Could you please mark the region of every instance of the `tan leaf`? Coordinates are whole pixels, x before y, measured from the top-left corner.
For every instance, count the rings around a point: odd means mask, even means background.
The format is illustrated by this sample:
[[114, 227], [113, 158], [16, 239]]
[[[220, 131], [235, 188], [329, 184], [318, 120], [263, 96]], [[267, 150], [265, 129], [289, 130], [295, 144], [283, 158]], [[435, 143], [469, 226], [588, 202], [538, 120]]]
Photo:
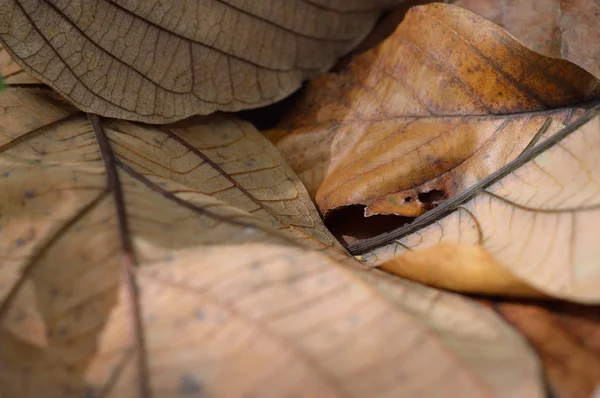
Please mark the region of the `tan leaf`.
[[369, 283], [318, 250], [337, 253], [304, 191], [272, 146], [251, 126], [231, 118], [217, 117], [161, 128], [85, 115], [63, 103], [49, 89], [10, 87], [0, 94], [0, 262], [0, 393], [3, 398], [159, 397], [238, 396], [284, 397], [296, 394], [319, 397], [411, 397], [417, 394], [433, 397], [468, 396], [544, 397], [538, 361], [520, 336], [486, 308], [458, 297], [406, 283], [392, 284], [373, 275]]
[[400, 0], [322, 0], [318, 1], [288, 0], [233, 1], [213, 0], [194, 1], [176, 0], [125, 1], [101, 0], [59, 2], [43, 0], [0, 0], [0, 41], [27, 72], [50, 85], [83, 110], [105, 116], [155, 123], [164, 123], [179, 120], [194, 114], [208, 114], [218, 110], [232, 111], [262, 106], [276, 101], [295, 91], [303, 81], [332, 66], [336, 59], [352, 48], [372, 27], [381, 10]]
[[533, 50], [548, 56], [566, 59], [582, 67], [597, 77], [600, 77], [600, 43], [598, 39], [600, 35], [600, 3], [596, 0], [538, 0], [534, 1], [522, 0], [454, 0], [453, 4], [470, 10], [489, 19], [498, 24], [512, 34], [524, 44]]
[[563, 303], [541, 305], [512, 303], [498, 303], [496, 307], [500, 313], [526, 336], [537, 351], [544, 365], [546, 377], [554, 397], [585, 398], [593, 397], [593, 392], [600, 383], [600, 306], [588, 307], [567, 305]]
[[[445, 275], [450, 275], [456, 289], [488, 294], [487, 287], [496, 283], [491, 279], [479, 285], [471, 283], [473, 279], [496, 278], [499, 265], [517, 278], [506, 277], [510, 283], [489, 293], [502, 294], [522, 294], [516, 288], [524, 283], [547, 295], [581, 302], [600, 303], [600, 246], [595, 232], [600, 220], [600, 107], [596, 107], [578, 122], [547, 138], [514, 161], [453, 200], [418, 218], [413, 223], [382, 237], [392, 243], [364, 256], [363, 260], [374, 265], [388, 261], [383, 267], [393, 272], [417, 274], [424, 272], [416, 279], [440, 285], [439, 279], [426, 273], [443, 271]], [[451, 244], [479, 245], [492, 255], [482, 254], [480, 249], [454, 250], [452, 261], [446, 263], [447, 255], [436, 256], [436, 251], [442, 254], [457, 248]], [[350, 249], [357, 253], [375, 242], [362, 242]], [[405, 250], [428, 249], [426, 252], [401, 255]]]
[[451, 5], [431, 4], [411, 9], [393, 35], [376, 48], [355, 58], [350, 67], [339, 74], [330, 74], [313, 82], [297, 108], [279, 128], [268, 133], [307, 186], [323, 213], [351, 205], [365, 205], [365, 215], [382, 214], [418, 216], [444, 200], [448, 200], [518, 156], [531, 142], [549, 116], [567, 123], [582, 115], [586, 102], [600, 97], [600, 81], [580, 68], [566, 61], [544, 57], [525, 48], [498, 26], [466, 10]]
[[519, 279], [504, 267], [487, 251], [480, 246], [451, 243], [441, 243], [432, 247], [419, 250], [406, 252], [390, 261], [384, 262], [379, 268], [399, 276], [428, 285], [459, 292], [468, 293], [484, 293], [490, 295], [503, 295], [527, 297], [544, 297], [545, 295]]

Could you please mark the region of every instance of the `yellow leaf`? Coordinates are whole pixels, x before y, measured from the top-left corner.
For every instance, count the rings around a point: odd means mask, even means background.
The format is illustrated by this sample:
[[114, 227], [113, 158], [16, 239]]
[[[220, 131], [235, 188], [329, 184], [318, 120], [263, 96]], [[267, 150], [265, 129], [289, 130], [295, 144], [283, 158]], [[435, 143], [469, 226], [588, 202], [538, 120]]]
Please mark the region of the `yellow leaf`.
[[178, 0], [161, 1], [157, 0], [137, 1], [92, 0], [62, 3], [38, 0], [0, 0], [0, 41], [25, 70], [57, 90], [84, 111], [111, 117], [155, 123], [173, 122], [195, 114], [208, 114], [218, 110], [232, 111], [263, 106], [284, 98], [298, 88], [303, 81], [331, 67], [338, 57], [351, 49], [367, 34], [383, 9], [400, 0], [337, 0], [324, 2], [279, 0], [227, 1], [215, 0], [192, 1]]
[[380, 265], [379, 268], [396, 275], [428, 285], [459, 292], [468, 293], [483, 293], [491, 295], [507, 295], [531, 297], [546, 297], [543, 294], [521, 281], [505, 268], [490, 254], [480, 246], [466, 245], [451, 243], [441, 243], [430, 248], [407, 252]]

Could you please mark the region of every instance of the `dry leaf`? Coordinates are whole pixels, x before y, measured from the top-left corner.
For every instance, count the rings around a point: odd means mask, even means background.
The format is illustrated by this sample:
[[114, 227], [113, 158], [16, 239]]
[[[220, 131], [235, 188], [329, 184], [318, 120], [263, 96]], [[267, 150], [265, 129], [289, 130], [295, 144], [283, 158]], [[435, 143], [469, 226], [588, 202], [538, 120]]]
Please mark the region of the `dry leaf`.
[[365, 205], [365, 215], [384, 214], [418, 216], [444, 200], [448, 200], [518, 156], [527, 147], [548, 118], [552, 117], [567, 124], [582, 114], [587, 102], [600, 97], [600, 81], [580, 68], [566, 61], [544, 57], [525, 48], [499, 27], [468, 11], [451, 5], [433, 4], [412, 8], [395, 33], [378, 47], [356, 58], [348, 69], [337, 75], [331, 74], [313, 82], [298, 107], [278, 129], [268, 133], [306, 185], [323, 213], [351, 205]]
[[[470, 288], [457, 290], [478, 291], [470, 280], [489, 271], [489, 277], [494, 278], [500, 265], [526, 284], [547, 295], [581, 302], [600, 303], [600, 248], [596, 232], [600, 219], [600, 106], [573, 125], [565, 128], [550, 137], [541, 137], [541, 143], [529, 150], [513, 162], [474, 186], [459, 196], [383, 238], [394, 242], [364, 257], [365, 261], [372, 264], [387, 262], [384, 267], [390, 271], [402, 274], [407, 269], [413, 275], [424, 272], [417, 280], [436, 281], [435, 276], [427, 276], [428, 271], [438, 272], [444, 267], [446, 275], [456, 272], [451, 279], [457, 283], [463, 282]], [[493, 256], [472, 256], [479, 251], [456, 251], [453, 263], [445, 263], [445, 257], [436, 257], [435, 250], [447, 251], [447, 244], [479, 244]], [[405, 251], [432, 248], [423, 253], [415, 252], [404, 257], [392, 258]], [[363, 242], [351, 249], [357, 253], [374, 242]], [[477, 267], [453, 267], [457, 262], [476, 263]], [[504, 291], [493, 291], [499, 294], [516, 294], [509, 285]], [[415, 265], [428, 262], [426, 267], [411, 267], [411, 259], [416, 261]], [[479, 292], [487, 294], [483, 283]], [[474, 274], [468, 274], [469, 268]]]
[[534, 1], [522, 0], [454, 0], [453, 4], [470, 10], [489, 19], [498, 24], [512, 34], [524, 44], [533, 50], [548, 56], [566, 59], [582, 67], [597, 77], [600, 77], [600, 43], [598, 39], [600, 35], [600, 3], [596, 0], [538, 0]]
[[451, 243], [441, 243], [432, 247], [404, 253], [390, 261], [384, 262], [379, 268], [399, 276], [431, 286], [466, 293], [483, 293], [489, 295], [502, 295], [528, 297], [544, 297], [545, 295], [519, 279], [504, 267], [487, 251], [480, 246]]
[[590, 398], [595, 389], [600, 383], [600, 308], [575, 306], [562, 303], [541, 305], [512, 303], [508, 302], [496, 304], [498, 311], [527, 337], [536, 349], [544, 365], [547, 380], [553, 397], [560, 398]]
[[302, 186], [269, 143], [248, 124], [220, 116], [161, 128], [85, 115], [66, 104], [48, 89], [12, 87], [0, 93], [0, 260], [0, 395], [4, 398], [26, 398], [247, 396], [280, 397], [298, 394], [322, 397], [361, 397], [376, 393], [380, 397], [443, 396], [470, 396], [543, 397], [538, 361], [519, 335], [483, 307], [463, 299], [412, 284], [391, 286], [390, 282], [378, 281], [376, 291], [330, 257], [297, 246], [297, 242], [336, 254], [334, 242], [323, 227]]
[[207, 114], [219, 110], [232, 111], [262, 106], [277, 101], [297, 89], [303, 80], [331, 67], [337, 58], [352, 48], [372, 27], [381, 10], [400, 0], [329, 0], [325, 1], [283, 0], [228, 1], [214, 0], [192, 1], [177, 0], [127, 1], [99, 0], [62, 2], [39, 0], [0, 0], [0, 41], [26, 70], [58, 91], [83, 110], [105, 116], [156, 123], [164, 123], [182, 119], [193, 114]]

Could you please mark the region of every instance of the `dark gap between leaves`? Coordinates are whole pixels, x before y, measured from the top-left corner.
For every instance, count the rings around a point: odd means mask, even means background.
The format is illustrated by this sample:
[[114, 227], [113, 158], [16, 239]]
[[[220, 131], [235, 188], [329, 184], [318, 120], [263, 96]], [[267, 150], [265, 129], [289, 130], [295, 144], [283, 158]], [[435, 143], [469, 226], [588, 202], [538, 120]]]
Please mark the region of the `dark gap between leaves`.
[[413, 220], [413, 218], [393, 215], [376, 215], [368, 217], [364, 216], [365, 205], [351, 205], [334, 210], [327, 214], [325, 218], [325, 224], [334, 236], [345, 246], [356, 243], [362, 240], [374, 237], [402, 226]]
[[444, 192], [439, 190], [429, 190], [431, 191], [423, 192], [418, 194], [418, 200], [424, 204], [429, 205], [435, 205], [444, 198]]

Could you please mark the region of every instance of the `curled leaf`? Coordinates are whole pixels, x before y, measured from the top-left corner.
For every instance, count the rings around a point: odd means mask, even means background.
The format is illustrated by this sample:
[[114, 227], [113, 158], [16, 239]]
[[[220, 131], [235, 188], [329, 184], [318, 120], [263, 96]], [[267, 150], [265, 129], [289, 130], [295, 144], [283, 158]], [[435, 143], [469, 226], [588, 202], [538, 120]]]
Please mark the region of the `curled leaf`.
[[371, 28], [382, 9], [392, 4], [395, 0], [345, 1], [264, 0], [247, 2], [214, 0], [192, 1], [177, 0], [127, 1], [99, 0], [68, 2], [37, 0], [1, 0], [0, 5], [0, 41], [25, 70], [57, 90], [82, 110], [104, 116], [155, 123], [173, 122], [195, 114], [208, 114], [218, 110], [232, 111], [262, 106], [279, 100], [296, 90], [304, 80], [332, 66], [336, 59], [352, 48]]
[[570, 62], [544, 57], [524, 47], [498, 26], [466, 10], [451, 5], [431, 4], [411, 9], [393, 35], [376, 48], [355, 58], [348, 68], [339, 74], [329, 74], [312, 83], [294, 113], [276, 129], [268, 133], [306, 185], [324, 214], [353, 204], [365, 206], [365, 215], [392, 214], [414, 217], [453, 197], [515, 158], [533, 141], [548, 117], [567, 124], [583, 114], [586, 102], [600, 98], [600, 81]]
[[533, 303], [519, 303], [507, 302], [495, 304], [497, 309], [501, 315], [526, 336], [537, 352], [544, 365], [545, 375], [552, 393], [557, 397], [585, 398], [594, 397], [593, 393], [600, 384], [600, 310], [598, 306], [590, 307], [567, 305], [561, 303], [540, 305]]
[[[365, 261], [379, 264], [388, 261], [384, 267], [389, 270], [406, 268], [411, 258], [419, 258], [418, 254], [403, 257], [401, 253], [407, 250], [427, 249], [436, 251], [451, 243], [479, 245], [493, 256], [472, 256], [480, 250], [460, 254], [467, 256], [461, 261], [472, 261], [479, 266], [471, 269], [484, 274], [489, 270], [489, 277], [494, 278], [498, 263], [524, 283], [547, 295], [581, 302], [600, 303], [600, 249], [595, 231], [600, 220], [600, 163], [597, 158], [600, 151], [600, 108], [596, 108], [580, 120], [549, 137], [542, 137], [542, 142], [527, 151], [513, 162], [451, 201], [418, 218], [411, 224], [377, 239], [395, 241], [364, 257]], [[454, 281], [468, 283], [472, 275], [465, 274], [468, 267], [452, 267], [452, 263], [445, 263], [444, 257], [429, 256], [429, 267], [410, 268], [413, 273], [425, 272], [419, 279], [435, 280], [425, 274], [430, 271], [444, 268]], [[361, 242], [350, 249], [358, 253], [373, 242]], [[515, 292], [510, 285], [503, 290], [492, 293], [510, 294]], [[482, 284], [480, 292], [487, 293], [486, 284]]]

